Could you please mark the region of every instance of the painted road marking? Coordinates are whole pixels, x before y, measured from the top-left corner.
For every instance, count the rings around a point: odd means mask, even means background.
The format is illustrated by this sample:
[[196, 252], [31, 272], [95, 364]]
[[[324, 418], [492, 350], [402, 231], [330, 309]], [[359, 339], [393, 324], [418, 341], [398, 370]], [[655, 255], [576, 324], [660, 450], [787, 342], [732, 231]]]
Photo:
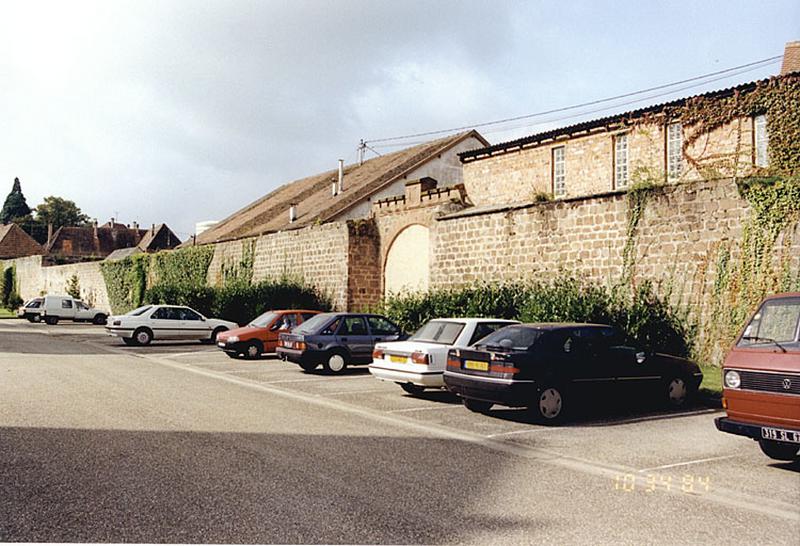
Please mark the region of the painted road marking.
[[645, 472], [685, 466], [707, 462], [730, 459], [733, 458], [738, 457], [738, 455], [727, 455], [729, 456], [724, 456], [707, 458], [694, 460], [671, 464], [663, 465], [655, 467], [647, 468], [639, 470], [638, 472], [643, 473]]
[[[299, 391], [293, 391], [241, 378], [179, 364], [166, 359], [141, 354], [136, 356], [151, 363], [204, 376], [215, 380], [224, 381], [245, 388], [257, 390], [285, 398], [355, 415], [359, 417], [431, 436], [461, 441], [510, 455], [614, 481], [622, 473], [634, 473], [638, 470], [619, 464], [609, 464], [566, 455], [549, 450], [516, 443], [497, 440], [473, 433], [437, 424], [415, 420], [399, 415], [376, 411], [347, 402]], [[698, 500], [769, 516], [778, 519], [800, 523], [800, 509], [797, 505], [716, 486], [713, 491], [695, 496]], [[665, 493], [679, 496], [684, 494], [676, 488]], [[101, 347], [112, 352], [128, 355], [125, 351]]]

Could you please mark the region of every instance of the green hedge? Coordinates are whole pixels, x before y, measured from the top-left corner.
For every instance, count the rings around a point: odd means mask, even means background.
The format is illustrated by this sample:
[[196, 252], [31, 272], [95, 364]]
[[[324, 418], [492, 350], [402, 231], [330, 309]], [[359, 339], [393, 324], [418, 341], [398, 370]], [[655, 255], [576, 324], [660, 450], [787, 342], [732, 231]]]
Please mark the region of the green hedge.
[[244, 282], [232, 283], [219, 287], [198, 286], [187, 284], [157, 284], [147, 290], [143, 298], [143, 303], [187, 305], [210, 317], [221, 318], [244, 325], [265, 311], [272, 309], [294, 308], [326, 311], [332, 309], [330, 300], [312, 287], [307, 286], [298, 281], [286, 279], [277, 279], [251, 284]]
[[550, 282], [525, 282], [485, 283], [458, 289], [433, 290], [425, 293], [392, 295], [384, 300], [377, 310], [391, 318], [407, 331], [415, 331], [427, 320], [440, 317], [494, 317], [520, 320], [524, 322], [583, 322], [615, 325], [639, 346], [651, 351], [661, 351], [688, 357], [694, 340], [694, 328], [665, 301], [656, 296], [650, 284], [643, 284], [635, 289], [609, 288], [592, 284], [570, 276], [561, 276]]

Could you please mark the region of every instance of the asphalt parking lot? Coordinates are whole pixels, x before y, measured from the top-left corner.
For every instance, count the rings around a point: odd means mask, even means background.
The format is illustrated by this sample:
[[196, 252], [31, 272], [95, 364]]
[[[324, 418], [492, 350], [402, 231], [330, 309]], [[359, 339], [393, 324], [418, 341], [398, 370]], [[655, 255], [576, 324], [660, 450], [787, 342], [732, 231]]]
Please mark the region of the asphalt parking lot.
[[519, 456], [592, 476], [604, 484], [605, 496], [620, 502], [641, 503], [653, 498], [686, 499], [761, 519], [778, 529], [771, 542], [790, 542], [800, 528], [800, 465], [774, 462], [763, 456], [754, 442], [716, 432], [712, 421], [722, 411], [698, 404], [675, 413], [653, 408], [619, 407], [590, 412], [563, 426], [546, 428], [531, 421], [524, 412], [497, 407], [486, 416], [467, 411], [452, 394], [431, 390], [418, 398], [404, 393], [398, 386], [374, 380], [365, 367], [352, 368], [343, 376], [327, 376], [321, 371], [303, 374], [298, 366], [268, 356], [256, 361], [231, 359], [216, 347], [193, 342], [158, 342], [146, 347], [127, 347], [117, 338], [107, 336], [103, 328], [87, 324], [63, 323], [51, 326], [14, 320], [0, 321], [0, 355], [69, 355], [125, 357], [125, 362], [151, 364], [311, 405], [419, 433], [454, 439], [512, 456]]

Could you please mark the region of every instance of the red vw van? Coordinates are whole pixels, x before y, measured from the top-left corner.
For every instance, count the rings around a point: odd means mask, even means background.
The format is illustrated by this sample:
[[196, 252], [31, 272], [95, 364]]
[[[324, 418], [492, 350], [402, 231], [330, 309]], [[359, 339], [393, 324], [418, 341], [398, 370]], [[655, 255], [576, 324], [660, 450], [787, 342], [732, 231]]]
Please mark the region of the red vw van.
[[800, 349], [800, 293], [783, 293], [766, 298], [752, 317], [728, 355], [723, 367], [723, 403], [728, 415], [714, 420], [719, 431], [750, 437], [757, 441], [765, 454], [773, 459], [790, 461], [800, 459]]

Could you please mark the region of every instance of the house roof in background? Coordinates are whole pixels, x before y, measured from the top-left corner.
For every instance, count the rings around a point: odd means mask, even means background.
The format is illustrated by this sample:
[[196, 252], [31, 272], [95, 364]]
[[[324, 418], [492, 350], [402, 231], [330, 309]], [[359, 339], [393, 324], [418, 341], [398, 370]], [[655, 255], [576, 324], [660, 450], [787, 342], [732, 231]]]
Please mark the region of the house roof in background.
[[[364, 161], [362, 165], [354, 164], [344, 166], [344, 191], [334, 198], [331, 194], [331, 184], [338, 179], [338, 168], [288, 183], [234, 213], [211, 228], [197, 236], [196, 244], [201, 244], [229, 240], [283, 230], [301, 228], [317, 222], [327, 222], [426, 162], [468, 138], [474, 138], [484, 144], [489, 144], [478, 132], [473, 130], [431, 141]], [[288, 213], [291, 204], [297, 204], [297, 220], [289, 223]]]
[[44, 248], [26, 232], [16, 224], [10, 223], [11, 224], [0, 225], [0, 259], [5, 259], [37, 255], [41, 255], [45, 253]]

